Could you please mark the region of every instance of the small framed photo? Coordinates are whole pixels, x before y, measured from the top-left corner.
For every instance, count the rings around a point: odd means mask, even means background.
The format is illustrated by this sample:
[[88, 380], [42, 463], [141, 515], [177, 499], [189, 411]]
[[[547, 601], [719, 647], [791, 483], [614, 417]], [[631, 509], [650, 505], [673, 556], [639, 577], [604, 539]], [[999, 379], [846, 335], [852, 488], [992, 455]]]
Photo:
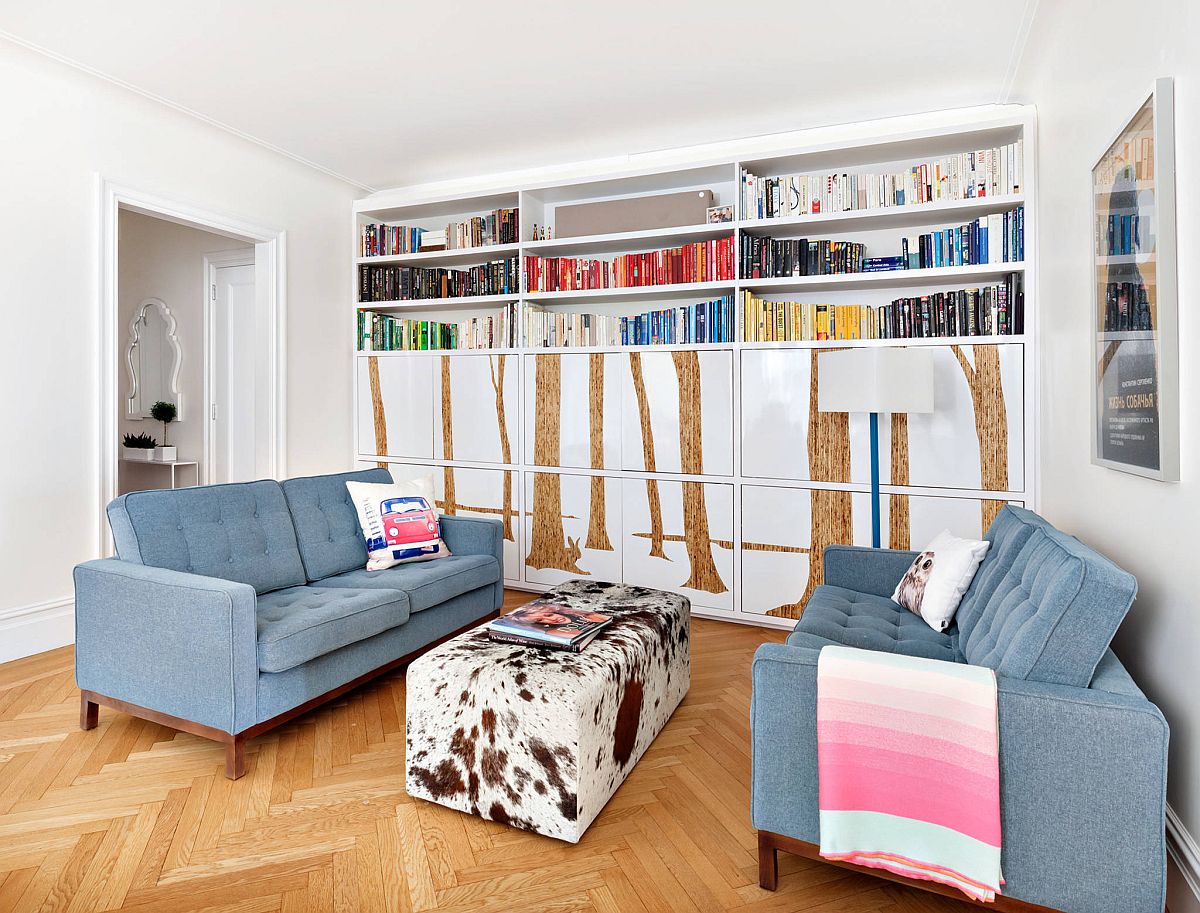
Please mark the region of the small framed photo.
[[733, 205], [724, 205], [707, 208], [707, 223], [711, 224], [733, 222]]
[[1122, 128], [1092, 170], [1094, 211], [1093, 284], [1094, 355], [1093, 360], [1094, 419], [1092, 454], [1094, 464], [1163, 481], [1179, 480], [1179, 376], [1173, 89], [1172, 79], [1158, 79], [1150, 95]]

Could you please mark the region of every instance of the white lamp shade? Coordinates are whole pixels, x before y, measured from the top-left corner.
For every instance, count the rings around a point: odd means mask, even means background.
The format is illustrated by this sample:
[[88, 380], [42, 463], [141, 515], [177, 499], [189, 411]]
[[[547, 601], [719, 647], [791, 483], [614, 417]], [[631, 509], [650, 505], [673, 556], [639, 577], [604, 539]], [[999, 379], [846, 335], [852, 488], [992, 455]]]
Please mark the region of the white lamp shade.
[[926, 413], [934, 411], [933, 366], [931, 352], [921, 347], [902, 348], [881, 346], [821, 352], [818, 356], [818, 410], [826, 412]]

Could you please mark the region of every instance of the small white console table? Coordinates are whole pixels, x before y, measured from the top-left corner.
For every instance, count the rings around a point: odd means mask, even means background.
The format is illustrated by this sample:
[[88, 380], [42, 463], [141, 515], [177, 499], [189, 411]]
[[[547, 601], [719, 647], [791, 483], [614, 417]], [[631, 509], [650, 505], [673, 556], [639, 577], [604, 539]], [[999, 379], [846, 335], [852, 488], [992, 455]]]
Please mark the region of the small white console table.
[[120, 462], [119, 483], [119, 490], [122, 494], [140, 490], [173, 489], [199, 485], [198, 466], [197, 461], [141, 461], [122, 458]]

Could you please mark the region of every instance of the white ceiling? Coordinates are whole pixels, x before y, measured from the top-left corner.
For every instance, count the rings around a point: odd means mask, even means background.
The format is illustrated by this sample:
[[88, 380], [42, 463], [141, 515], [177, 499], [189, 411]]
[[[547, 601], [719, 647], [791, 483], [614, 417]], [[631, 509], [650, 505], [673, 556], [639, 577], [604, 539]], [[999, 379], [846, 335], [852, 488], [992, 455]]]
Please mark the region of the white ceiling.
[[607, 0], [603, 3], [453, 0], [336, 3], [316, 0], [209, 0], [181, 3], [158, 0], [63, 0], [51, 3], [7, 3], [0, 6], [0, 31], [241, 132], [370, 189], [464, 175], [485, 173], [1002, 100], [1036, 2], [1021, 0], [976, 4], [929, 0], [856, 0], [852, 3], [764, 0], [744, 6], [733, 0]]

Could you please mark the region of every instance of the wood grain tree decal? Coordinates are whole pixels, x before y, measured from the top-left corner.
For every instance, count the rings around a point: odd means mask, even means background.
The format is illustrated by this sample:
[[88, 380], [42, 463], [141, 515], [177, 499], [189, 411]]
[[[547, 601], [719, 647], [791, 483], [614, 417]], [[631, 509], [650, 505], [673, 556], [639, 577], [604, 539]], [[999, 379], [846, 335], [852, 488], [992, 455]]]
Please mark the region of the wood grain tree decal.
[[[827, 482], [850, 482], [850, 447], [848, 414], [818, 411], [819, 366], [818, 349], [810, 351], [810, 386], [808, 424], [808, 454], [811, 478]], [[826, 545], [853, 543], [852, 494], [847, 491], [812, 489], [811, 494], [811, 526], [809, 572], [808, 583], [798, 606], [792, 606], [796, 618], [814, 589], [823, 582], [823, 555]]]
[[[589, 357], [589, 452], [591, 469], [604, 469], [603, 421], [604, 415], [604, 364], [605, 356], [601, 353], [591, 353]], [[590, 482], [589, 526], [585, 543], [586, 548], [604, 551], [614, 551], [607, 530], [605, 477], [592, 475]]]
[[[506, 355], [497, 355], [494, 362], [489, 356], [489, 366], [495, 398], [495, 406], [502, 462], [507, 465], [512, 463], [511, 449], [505, 411], [504, 383]], [[503, 475], [503, 493], [502, 506], [503, 538], [508, 541], [515, 541], [512, 520], [512, 473], [505, 471]]]
[[[893, 413], [891, 417], [890, 433], [891, 441], [890, 450], [891, 484], [897, 486], [908, 486], [910, 477], [908, 420], [907, 413]], [[911, 549], [911, 530], [909, 497], [905, 495], [891, 495], [889, 503], [889, 523], [888, 544], [891, 549]]]
[[[644, 381], [640, 353], [634, 352], [629, 355], [631, 375], [639, 412], [639, 424], [643, 447], [643, 456], [645, 472], [656, 472], [655, 450], [648, 399]], [[668, 559], [663, 547], [664, 539], [661, 500], [657, 479], [646, 479], [648, 508], [650, 523], [650, 557]]]
[[[682, 482], [684, 535], [690, 566], [690, 576], [682, 586], [710, 593], [723, 593], [728, 589], [721, 577], [713, 558], [703, 482]], [[693, 351], [675, 351], [672, 356], [679, 384], [679, 425], [681, 469], [684, 474], [703, 475], [702, 417], [701, 406], [701, 381], [698, 352]]]
[[[1002, 384], [999, 347], [994, 345], [973, 345], [974, 367], [968, 360], [961, 346], [955, 345], [950, 347], [959, 363], [969, 388], [974, 412], [976, 433], [978, 440], [982, 490], [1003, 491], [1008, 490], [1008, 426]], [[986, 500], [981, 500], [981, 534], [985, 533], [1006, 502], [1002, 500]]]
[[[567, 539], [564, 528], [561, 498], [561, 479], [557, 472], [534, 473], [532, 532], [526, 566], [538, 569], [550, 568], [581, 574], [589, 574], [577, 565], [581, 552], [577, 539]], [[537, 355], [535, 362], [535, 395], [534, 462], [541, 466], [557, 466], [560, 461], [560, 434], [561, 378], [560, 357], [556, 355]]]
[[[386, 420], [386, 414], [381, 389], [378, 361], [376, 355], [367, 358], [375, 442], [375, 453], [379, 455], [386, 455], [388, 451]], [[380, 460], [376, 465], [380, 468], [387, 468], [388, 464]]]
[[[453, 460], [453, 422], [451, 376], [451, 356], [444, 355], [440, 357], [441, 403], [442, 455], [444, 460]], [[456, 515], [458, 506], [455, 491], [454, 468], [446, 465], [443, 469], [443, 512], [447, 515]]]

